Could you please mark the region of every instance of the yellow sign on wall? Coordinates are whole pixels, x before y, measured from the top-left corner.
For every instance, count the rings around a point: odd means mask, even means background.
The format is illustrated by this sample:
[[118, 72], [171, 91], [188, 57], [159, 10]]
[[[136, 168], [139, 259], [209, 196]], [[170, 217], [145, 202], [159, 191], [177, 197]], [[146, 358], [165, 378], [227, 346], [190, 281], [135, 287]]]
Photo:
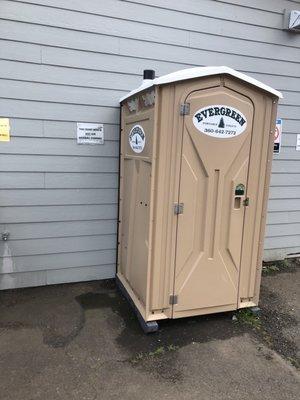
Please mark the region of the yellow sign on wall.
[[0, 118], [0, 141], [4, 141], [6, 142], [10, 141], [10, 128], [9, 119], [7, 118]]

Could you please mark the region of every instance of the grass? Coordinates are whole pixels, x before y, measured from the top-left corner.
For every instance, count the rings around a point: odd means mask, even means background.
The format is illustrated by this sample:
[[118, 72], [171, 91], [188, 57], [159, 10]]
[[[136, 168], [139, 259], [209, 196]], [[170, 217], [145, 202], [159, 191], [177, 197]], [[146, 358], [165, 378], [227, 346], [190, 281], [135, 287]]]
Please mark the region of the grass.
[[271, 263], [265, 263], [262, 268], [262, 271], [263, 275], [271, 275], [276, 273], [282, 271], [286, 270], [290, 265], [287, 259], [283, 259], [285, 260], [276, 261]]
[[236, 314], [237, 320], [237, 322], [250, 326], [257, 329], [260, 329], [261, 325], [261, 322], [258, 316], [254, 314], [251, 310], [247, 309], [242, 309]]
[[135, 357], [131, 359], [132, 364], [136, 364], [143, 360], [162, 356], [163, 355], [168, 352], [175, 351], [178, 349], [178, 346], [172, 345], [174, 344], [170, 344], [166, 346], [160, 346], [158, 347], [154, 350], [147, 353], [138, 353]]

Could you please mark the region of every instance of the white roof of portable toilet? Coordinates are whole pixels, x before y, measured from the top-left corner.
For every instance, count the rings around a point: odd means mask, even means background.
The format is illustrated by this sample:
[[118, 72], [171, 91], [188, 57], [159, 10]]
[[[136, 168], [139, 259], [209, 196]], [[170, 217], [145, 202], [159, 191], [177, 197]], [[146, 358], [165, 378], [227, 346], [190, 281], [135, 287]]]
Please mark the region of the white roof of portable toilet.
[[235, 77], [259, 88], [263, 90], [271, 93], [279, 98], [283, 98], [282, 93], [276, 90], [269, 86], [264, 84], [257, 80], [247, 75], [225, 66], [213, 66], [209, 67], [198, 67], [180, 70], [154, 79], [147, 79], [143, 81], [142, 85], [128, 93], [120, 99], [120, 103], [127, 98], [144, 90], [153, 86], [166, 84], [168, 83], [185, 80], [201, 77], [223, 74], [227, 74]]

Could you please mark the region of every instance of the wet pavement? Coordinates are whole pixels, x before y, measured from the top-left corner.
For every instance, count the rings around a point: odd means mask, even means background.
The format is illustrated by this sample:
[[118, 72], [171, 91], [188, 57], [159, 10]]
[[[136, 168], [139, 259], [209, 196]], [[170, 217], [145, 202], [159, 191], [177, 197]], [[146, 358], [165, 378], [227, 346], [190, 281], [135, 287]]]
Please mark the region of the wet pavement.
[[300, 317], [299, 302], [300, 298], [299, 287], [300, 265], [294, 261], [279, 268], [267, 268], [262, 281], [261, 302], [262, 311], [259, 318], [244, 312], [235, 314], [229, 313], [160, 322], [160, 328], [157, 333], [149, 335], [143, 333], [129, 305], [116, 289], [113, 280], [107, 281], [61, 285], [0, 292], [0, 376], [1, 400], [66, 399], [125, 399], [195, 399], [199, 400], [222, 399], [298, 399], [300, 390], [299, 359], [299, 325]]

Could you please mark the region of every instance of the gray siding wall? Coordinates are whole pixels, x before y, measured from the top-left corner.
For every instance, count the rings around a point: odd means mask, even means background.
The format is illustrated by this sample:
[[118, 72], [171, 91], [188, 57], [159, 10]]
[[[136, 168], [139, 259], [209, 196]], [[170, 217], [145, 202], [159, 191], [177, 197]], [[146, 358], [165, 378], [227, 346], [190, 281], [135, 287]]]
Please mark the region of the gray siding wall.
[[[11, 119], [12, 142], [0, 144], [0, 231], [10, 230], [10, 241], [0, 243], [0, 289], [105, 278], [114, 276], [116, 239], [119, 97], [139, 84], [143, 68], [153, 68], [160, 75], [191, 66], [227, 65], [250, 75], [282, 91], [285, 97], [279, 107], [279, 117], [284, 118], [284, 133], [281, 154], [274, 157], [265, 248], [265, 258], [277, 258], [300, 251], [300, 152], [295, 152], [296, 134], [300, 132], [300, 35], [285, 32], [281, 29], [283, 10], [287, 8], [300, 8], [299, 2], [280, 0], [183, 0], [179, 2], [171, 0], [85, 0], [43, 0], [9, 1], [1, 0], [0, 8], [0, 115]], [[96, 146], [77, 146], [76, 141], [76, 122], [103, 122], [105, 127], [105, 144]]]

